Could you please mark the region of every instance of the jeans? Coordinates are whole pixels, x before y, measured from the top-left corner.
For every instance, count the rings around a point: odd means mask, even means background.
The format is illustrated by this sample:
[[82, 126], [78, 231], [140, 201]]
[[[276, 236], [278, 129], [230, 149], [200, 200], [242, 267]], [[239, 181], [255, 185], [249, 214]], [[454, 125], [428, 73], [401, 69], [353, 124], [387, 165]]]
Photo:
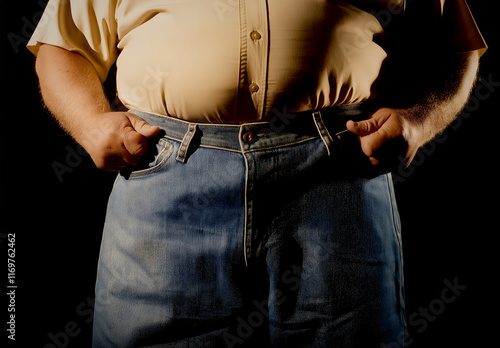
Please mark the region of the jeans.
[[[364, 159], [357, 144], [337, 146], [336, 141], [341, 138], [326, 128], [319, 113], [312, 115], [317, 134], [302, 134], [272, 127], [270, 123], [261, 122], [239, 125], [218, 125], [198, 124], [132, 111], [148, 122], [162, 128], [161, 136], [152, 142], [144, 163], [118, 175], [109, 199], [98, 270], [92, 347], [359, 347], [363, 348], [393, 346], [402, 341], [405, 330], [400, 223], [390, 174], [367, 175], [355, 161]], [[356, 106], [338, 109], [339, 115], [356, 112]]]

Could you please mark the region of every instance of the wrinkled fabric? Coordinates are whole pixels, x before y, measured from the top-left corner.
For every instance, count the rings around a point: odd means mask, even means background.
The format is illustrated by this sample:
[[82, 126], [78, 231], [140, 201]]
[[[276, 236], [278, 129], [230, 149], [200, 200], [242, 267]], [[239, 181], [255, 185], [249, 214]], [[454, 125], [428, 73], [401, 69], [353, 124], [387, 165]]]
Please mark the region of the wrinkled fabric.
[[131, 347], [313, 347], [364, 348], [399, 345], [405, 337], [405, 326], [400, 223], [390, 174], [368, 177], [343, 174], [346, 169], [337, 153], [346, 149], [331, 147], [329, 156], [326, 141], [316, 133], [303, 135], [285, 131], [275, 132], [269, 123], [211, 126], [189, 123], [134, 111], [147, 122], [161, 127], [164, 133], [152, 149], [147, 162], [118, 176], [109, 201], [98, 269], [94, 325], [94, 348]]
[[[111, 66], [116, 62], [118, 97], [127, 108], [199, 122], [228, 123], [242, 123], [269, 119], [274, 108], [281, 109], [285, 106], [292, 112], [320, 109], [331, 106], [351, 104], [384, 97], [385, 88], [378, 81], [384, 70], [391, 38], [390, 29], [403, 14], [416, 15], [419, 20], [412, 27], [423, 29], [424, 43], [439, 39], [439, 46], [448, 46], [455, 52], [475, 50], [486, 47], [464, 0], [364, 0], [360, 1], [310, 0], [166, 0], [121, 0], [51, 0], [28, 46], [36, 54], [39, 43], [47, 43], [80, 53], [92, 63], [101, 79], [105, 79]], [[434, 55], [430, 44], [421, 48]]]

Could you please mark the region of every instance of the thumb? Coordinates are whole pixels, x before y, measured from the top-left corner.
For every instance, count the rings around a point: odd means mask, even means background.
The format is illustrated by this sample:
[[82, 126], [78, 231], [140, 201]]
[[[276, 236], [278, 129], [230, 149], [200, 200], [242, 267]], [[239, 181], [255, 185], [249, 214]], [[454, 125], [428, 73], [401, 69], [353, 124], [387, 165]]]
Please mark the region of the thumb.
[[147, 152], [149, 145], [147, 139], [155, 136], [160, 132], [160, 128], [149, 124], [134, 114], [126, 113], [125, 115], [128, 119], [130, 125], [124, 128], [123, 146], [125, 147], [126, 151], [124, 154], [124, 160], [130, 164], [137, 164], [139, 160], [138, 156], [143, 156]]
[[137, 116], [133, 114], [127, 114], [128, 117], [131, 125], [137, 133], [138, 133], [147, 138], [151, 138], [155, 136], [160, 132], [160, 128], [156, 126], [151, 125]]

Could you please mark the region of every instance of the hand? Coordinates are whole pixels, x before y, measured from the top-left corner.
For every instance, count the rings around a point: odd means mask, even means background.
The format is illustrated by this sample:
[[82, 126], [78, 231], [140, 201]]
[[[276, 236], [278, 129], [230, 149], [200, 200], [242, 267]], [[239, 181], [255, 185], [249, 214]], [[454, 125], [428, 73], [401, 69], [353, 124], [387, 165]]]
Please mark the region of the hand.
[[141, 156], [145, 155], [148, 149], [148, 143], [147, 138], [153, 138], [159, 133], [160, 128], [149, 124], [137, 116], [133, 114], [125, 112], [108, 112], [95, 115], [89, 118], [88, 126], [79, 136], [75, 136], [76, 140], [85, 148], [98, 168], [109, 171], [118, 171], [130, 165], [135, 165], [139, 163]]
[[403, 129], [398, 114], [398, 110], [387, 108], [383, 108], [378, 110], [374, 113], [366, 120], [358, 122], [348, 121], [346, 126], [349, 131], [359, 136], [359, 140], [362, 150], [373, 165], [379, 165], [381, 161], [386, 162], [389, 153], [389, 162], [394, 162], [397, 158], [396, 152], [401, 152], [401, 148]]

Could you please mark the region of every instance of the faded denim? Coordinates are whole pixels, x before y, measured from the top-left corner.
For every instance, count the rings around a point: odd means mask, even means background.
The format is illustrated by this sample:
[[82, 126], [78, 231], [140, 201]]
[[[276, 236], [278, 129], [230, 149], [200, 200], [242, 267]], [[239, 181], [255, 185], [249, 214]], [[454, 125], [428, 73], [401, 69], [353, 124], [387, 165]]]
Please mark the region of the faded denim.
[[[133, 112], [148, 122], [162, 128], [162, 135], [153, 142], [147, 162], [118, 176], [109, 200], [99, 263], [96, 293], [93, 347], [306, 347], [371, 348], [400, 342], [405, 330], [400, 223], [390, 174], [367, 175], [355, 161], [362, 160], [355, 143], [337, 146], [336, 141], [340, 139], [323, 126], [320, 112], [312, 116], [319, 132], [315, 134], [302, 134], [281, 129], [277, 131], [268, 123], [233, 125], [196, 124], [138, 112]], [[356, 111], [354, 107], [338, 109], [339, 114]]]

